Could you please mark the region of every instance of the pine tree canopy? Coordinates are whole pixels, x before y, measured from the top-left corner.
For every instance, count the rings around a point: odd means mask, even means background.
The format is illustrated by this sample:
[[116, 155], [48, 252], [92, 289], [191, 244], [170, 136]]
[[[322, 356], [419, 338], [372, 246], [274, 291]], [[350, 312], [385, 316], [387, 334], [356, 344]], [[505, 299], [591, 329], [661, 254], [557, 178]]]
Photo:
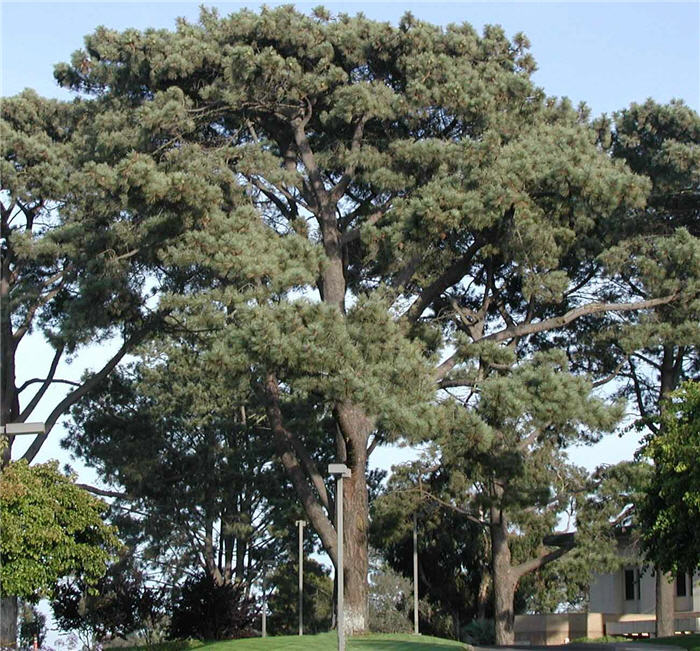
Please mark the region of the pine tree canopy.
[[[500, 27], [487, 26], [480, 35], [468, 24], [437, 27], [406, 14], [396, 26], [318, 9], [307, 16], [288, 6], [222, 16], [204, 8], [196, 25], [181, 19], [174, 30], [96, 30], [69, 62], [56, 67], [58, 82], [82, 95], [68, 115], [87, 115], [76, 132], [81, 144], [75, 151], [80, 207], [85, 201], [113, 247], [93, 265], [144, 265], [130, 282], [109, 304], [110, 309], [130, 300], [141, 318], [146, 279], [156, 285], [159, 312], [179, 331], [216, 333], [221, 372], [249, 378], [252, 394], [263, 404], [278, 456], [327, 552], [337, 560], [331, 493], [291, 414], [302, 403], [320, 418], [333, 418], [327, 441], [352, 471], [344, 486], [344, 506], [356, 515], [346, 525], [348, 633], [365, 629], [367, 618], [367, 458], [378, 444], [401, 437], [414, 440], [453, 436], [471, 449], [486, 449], [501, 436], [535, 436], [537, 427], [568, 442], [586, 425], [603, 432], [613, 422], [582, 385], [560, 372], [566, 364], [534, 354], [557, 345], [564, 329], [583, 317], [636, 310], [641, 322], [653, 307], [691, 304], [698, 296], [692, 263], [697, 239], [683, 221], [640, 241], [625, 227], [630, 215], [641, 214], [650, 192], [666, 193], [676, 173], [665, 168], [658, 181], [605, 149], [604, 128], [591, 129], [586, 108], [550, 98], [530, 79], [535, 66], [523, 34], [508, 40]], [[494, 392], [478, 409], [518, 409], [531, 397], [531, 423], [520, 423], [511, 413], [472, 413], [470, 397]], [[669, 110], [685, 125], [694, 119], [681, 104]], [[648, 279], [642, 292], [629, 287], [629, 272]], [[545, 418], [548, 400], [562, 409], [560, 421]], [[680, 153], [672, 169], [684, 174]], [[117, 281], [107, 273], [97, 287]], [[539, 363], [542, 378], [528, 376]], [[91, 250], [107, 250], [101, 239]]]

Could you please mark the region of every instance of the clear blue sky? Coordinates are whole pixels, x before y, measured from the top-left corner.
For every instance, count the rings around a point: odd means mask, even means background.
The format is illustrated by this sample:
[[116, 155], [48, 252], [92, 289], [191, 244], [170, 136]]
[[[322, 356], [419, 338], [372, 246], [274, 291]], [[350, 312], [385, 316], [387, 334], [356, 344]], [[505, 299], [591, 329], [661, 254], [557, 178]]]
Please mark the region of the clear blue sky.
[[[650, 97], [664, 103], [674, 97], [682, 98], [696, 110], [700, 110], [700, 1], [689, 2], [449, 2], [444, 3], [406, 2], [324, 2], [331, 11], [362, 12], [372, 18], [396, 22], [405, 10], [410, 10], [418, 17], [440, 24], [467, 21], [479, 29], [486, 23], [502, 24], [509, 36], [521, 30], [531, 39], [533, 53], [540, 67], [534, 79], [551, 95], [568, 96], [575, 102], [585, 100], [596, 114], [613, 111]], [[54, 84], [52, 70], [55, 63], [68, 60], [72, 52], [82, 46], [82, 37], [101, 24], [114, 28], [173, 27], [177, 15], [197, 20], [198, 2], [15, 2], [2, 0], [2, 95], [12, 95], [26, 87], [32, 87], [42, 94], [66, 97]], [[258, 8], [261, 3], [206, 2], [206, 6], [217, 6], [224, 15], [243, 7]], [[307, 11], [321, 1], [295, 3], [299, 9]]]
[[[700, 110], [700, 1], [686, 2], [484, 2], [323, 2], [333, 12], [364, 13], [371, 18], [396, 22], [407, 9], [422, 19], [441, 24], [468, 21], [480, 30], [487, 23], [501, 24], [510, 37], [521, 30], [529, 37], [539, 69], [534, 78], [550, 95], [567, 96], [576, 103], [585, 100], [596, 114], [609, 113], [650, 97], [662, 103], [680, 97], [696, 110]], [[69, 94], [56, 87], [52, 74], [54, 64], [69, 60], [71, 53], [82, 46], [83, 36], [102, 24], [115, 29], [157, 27], [173, 28], [176, 16], [184, 16], [195, 22], [199, 13], [198, 2], [16, 2], [0, 0], [2, 75], [0, 79], [0, 94], [12, 95], [30, 86], [43, 95], [67, 98]], [[590, 466], [631, 457], [637, 445], [636, 439], [611, 437], [599, 446], [574, 455], [577, 462]], [[34, 359], [23, 358], [20, 374], [51, 353], [35, 337], [26, 347]], [[77, 376], [97, 358], [106, 354], [104, 348], [86, 353], [64, 373]], [[261, 3], [205, 2], [206, 6], [217, 6], [224, 15], [244, 7], [256, 9]], [[373, 463], [385, 467], [405, 456], [393, 450], [375, 452]], [[52, 444], [42, 451], [41, 459], [62, 454], [56, 445], [61, 432], [54, 432]], [[300, 10], [308, 11], [322, 1], [295, 3]]]

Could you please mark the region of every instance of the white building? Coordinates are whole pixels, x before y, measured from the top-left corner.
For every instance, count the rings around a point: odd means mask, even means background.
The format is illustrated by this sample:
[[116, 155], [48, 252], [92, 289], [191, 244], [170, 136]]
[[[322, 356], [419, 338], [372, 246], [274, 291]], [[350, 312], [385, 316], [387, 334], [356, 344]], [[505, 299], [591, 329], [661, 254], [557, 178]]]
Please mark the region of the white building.
[[[515, 640], [517, 644], [550, 645], [564, 644], [578, 638], [598, 638], [606, 635], [655, 636], [655, 577], [651, 570], [630, 564], [613, 573], [593, 575], [587, 612], [537, 615], [520, 615], [515, 617]], [[687, 574], [681, 574], [674, 580], [675, 604], [675, 632], [680, 633], [700, 632], [700, 571], [696, 571], [692, 578]]]
[[[655, 577], [650, 568], [644, 568], [638, 565], [627, 565], [615, 573], [594, 575], [590, 590], [589, 612], [598, 612], [608, 615], [619, 615], [619, 622], [609, 621], [606, 626], [607, 635], [630, 634], [654, 634], [655, 622], [656, 592]], [[694, 577], [684, 573], [677, 575], [674, 582], [676, 631], [700, 631], [700, 572], [695, 571]]]

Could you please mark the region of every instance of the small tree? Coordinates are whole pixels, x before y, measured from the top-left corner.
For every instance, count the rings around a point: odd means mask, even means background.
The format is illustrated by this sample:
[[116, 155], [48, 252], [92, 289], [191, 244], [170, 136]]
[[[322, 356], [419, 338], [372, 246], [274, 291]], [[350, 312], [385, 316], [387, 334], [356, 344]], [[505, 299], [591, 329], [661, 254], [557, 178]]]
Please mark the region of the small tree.
[[700, 565], [700, 452], [700, 382], [688, 381], [671, 395], [662, 412], [662, 425], [660, 433], [649, 439], [643, 450], [643, 454], [654, 462], [654, 468], [648, 490], [639, 511], [640, 523], [643, 531], [642, 542], [646, 554], [665, 572], [694, 572]]
[[393, 569], [390, 565], [381, 559], [376, 557], [371, 559], [370, 574], [369, 615], [369, 627], [371, 631], [382, 633], [406, 633], [412, 630], [411, 620], [412, 612], [411, 608], [412, 604], [413, 587], [411, 582]]
[[[3, 471], [0, 486], [0, 514], [3, 522], [0, 531], [0, 594], [36, 600], [40, 596], [54, 595], [58, 580], [69, 575], [79, 577], [87, 584], [93, 584], [104, 574], [110, 554], [119, 546], [113, 529], [105, 524], [101, 517], [107, 505], [73, 483], [73, 478], [61, 474], [55, 462], [30, 467], [26, 461], [11, 462]], [[16, 623], [2, 617], [3, 640], [12, 640], [16, 630]]]
[[112, 528], [104, 523], [101, 516], [106, 507], [104, 503], [73, 483], [73, 479], [60, 473], [55, 462], [30, 467], [24, 460], [9, 464], [3, 472], [0, 487], [0, 511], [3, 525], [0, 534], [0, 551], [2, 562], [0, 577], [2, 593], [19, 595], [24, 598], [33, 598], [54, 593], [59, 578], [70, 575], [79, 576], [88, 583], [95, 583], [105, 572], [108, 559], [119, 543]]
[[[330, 630], [333, 616], [333, 581], [330, 577], [328, 570], [308, 556], [304, 560], [303, 619], [304, 633], [317, 633]], [[269, 607], [268, 625], [274, 634], [296, 634], [298, 627], [298, 596], [297, 567], [296, 563], [290, 562], [279, 567], [266, 581], [267, 588], [272, 590], [267, 602]]]
[[46, 617], [31, 603], [27, 601], [22, 601], [19, 610], [19, 648], [23, 651], [28, 651], [33, 648], [35, 641], [39, 648], [43, 647], [47, 632], [46, 625]]

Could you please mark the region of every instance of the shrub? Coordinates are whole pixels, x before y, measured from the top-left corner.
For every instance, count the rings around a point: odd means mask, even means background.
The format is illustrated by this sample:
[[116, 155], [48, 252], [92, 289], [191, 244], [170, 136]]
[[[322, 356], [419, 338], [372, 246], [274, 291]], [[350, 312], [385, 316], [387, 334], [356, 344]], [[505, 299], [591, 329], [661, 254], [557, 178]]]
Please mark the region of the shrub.
[[250, 636], [253, 623], [258, 613], [254, 600], [245, 596], [243, 584], [227, 584], [219, 585], [210, 575], [201, 575], [187, 580], [177, 592], [174, 599], [170, 630], [170, 636], [174, 638], [184, 638], [191, 637], [203, 640], [215, 640], [230, 639]]

